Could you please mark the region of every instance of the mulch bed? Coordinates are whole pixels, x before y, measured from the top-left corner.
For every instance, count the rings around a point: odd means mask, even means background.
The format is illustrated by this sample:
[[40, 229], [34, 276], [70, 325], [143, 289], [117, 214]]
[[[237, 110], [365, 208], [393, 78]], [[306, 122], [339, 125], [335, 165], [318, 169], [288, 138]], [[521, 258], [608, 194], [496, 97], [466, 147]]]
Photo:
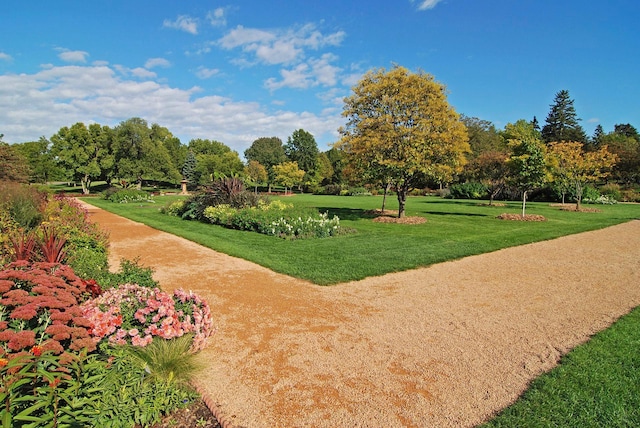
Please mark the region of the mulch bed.
[[536, 221], [538, 222], [547, 220], [544, 216], [532, 214], [526, 214], [524, 217], [520, 214], [516, 214], [504, 213], [496, 217], [501, 220], [522, 221], [530, 221], [528, 222]]
[[424, 217], [414, 216], [402, 217], [402, 218], [386, 216], [380, 216], [373, 219], [372, 222], [385, 223], [408, 224], [422, 224], [427, 221]]
[[222, 428], [222, 426], [211, 411], [204, 402], [203, 400], [199, 400], [184, 409], [180, 409], [164, 417], [160, 423], [155, 424], [150, 428], [191, 428], [195, 427], [208, 428]]

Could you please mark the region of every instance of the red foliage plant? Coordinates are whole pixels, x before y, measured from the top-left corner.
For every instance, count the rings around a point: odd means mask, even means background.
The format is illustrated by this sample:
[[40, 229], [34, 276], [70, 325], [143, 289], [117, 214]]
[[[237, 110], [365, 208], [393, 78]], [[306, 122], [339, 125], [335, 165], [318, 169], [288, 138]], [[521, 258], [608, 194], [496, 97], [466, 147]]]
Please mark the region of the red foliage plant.
[[0, 273], [0, 354], [10, 355], [27, 351], [37, 345], [38, 352], [51, 351], [55, 354], [60, 354], [67, 350], [76, 351], [84, 349], [91, 351], [95, 350], [95, 342], [88, 333], [89, 321], [82, 316], [80, 304], [92, 295], [87, 289], [87, 283], [77, 276], [69, 266], [54, 263], [17, 261], [6, 266]]

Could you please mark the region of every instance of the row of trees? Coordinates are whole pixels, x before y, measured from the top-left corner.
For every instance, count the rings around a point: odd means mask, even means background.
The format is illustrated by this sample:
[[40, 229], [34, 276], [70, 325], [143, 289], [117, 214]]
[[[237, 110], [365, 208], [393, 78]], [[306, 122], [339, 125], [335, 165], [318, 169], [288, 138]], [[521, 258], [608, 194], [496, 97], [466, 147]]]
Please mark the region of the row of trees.
[[[619, 172], [619, 179], [637, 178], [640, 156], [639, 139], [635, 136], [620, 136], [620, 129], [624, 128], [629, 134], [637, 133], [631, 125], [618, 126], [612, 135], [600, 135], [599, 139], [588, 140], [580, 126], [567, 91], [559, 91], [542, 131], [535, 119], [530, 122], [523, 120], [507, 125], [503, 131], [497, 131], [491, 123], [475, 118], [460, 117], [447, 102], [444, 86], [436, 82], [432, 76], [423, 72], [413, 73], [402, 67], [395, 66], [392, 70], [379, 69], [369, 72], [353, 89], [353, 95], [345, 99], [344, 115], [348, 124], [341, 130], [342, 138], [336, 146], [345, 154], [347, 175], [387, 189], [391, 185], [396, 189], [399, 206], [399, 217], [403, 216], [406, 197], [411, 189], [430, 185], [470, 180], [481, 181], [489, 186], [492, 198], [508, 185], [517, 189], [523, 197], [523, 216], [528, 193], [553, 181], [565, 194], [571, 187], [579, 205], [584, 184], [606, 178], [619, 158], [634, 159]], [[636, 168], [627, 168], [634, 163]], [[608, 144], [615, 150], [609, 151]]]
[[166, 128], [156, 124], [149, 125], [144, 119], [130, 118], [113, 128], [96, 124], [87, 125], [80, 123], [62, 128], [48, 140], [44, 136], [38, 141], [9, 145], [4, 143], [0, 144], [0, 162], [3, 178], [19, 181], [44, 182], [63, 180], [80, 183], [85, 194], [90, 193], [91, 183], [95, 181], [105, 181], [110, 184], [116, 180], [124, 185], [135, 183], [140, 187], [144, 179], [177, 183], [183, 178], [187, 179], [192, 187], [209, 182], [221, 177], [242, 176], [255, 185], [278, 183], [290, 187], [303, 184], [319, 184], [332, 178], [334, 170], [327, 153], [321, 153], [313, 136], [302, 129], [296, 130], [284, 146], [278, 137], [258, 138], [246, 152], [247, 166], [240, 158], [238, 153], [219, 141], [204, 139], [192, 139], [186, 146]]
[[[575, 178], [567, 178], [568, 171], [579, 169], [594, 179], [604, 179], [605, 170], [613, 180], [625, 184], [640, 183], [640, 135], [631, 124], [616, 124], [612, 132], [607, 133], [598, 125], [592, 137], [587, 137], [581, 126], [568, 91], [558, 91], [542, 129], [535, 116], [531, 121], [520, 120], [499, 130], [490, 122], [477, 118], [461, 116], [447, 103], [445, 88], [430, 75], [422, 72], [412, 73], [400, 66], [390, 70], [380, 69], [368, 72], [354, 88], [352, 95], [346, 98], [343, 113], [347, 121], [341, 132], [342, 137], [331, 150], [320, 152], [313, 135], [302, 129], [295, 130], [285, 144], [277, 137], [258, 137], [244, 153], [246, 164], [226, 145], [215, 140], [193, 139], [185, 146], [168, 129], [139, 118], [129, 119], [112, 128], [95, 124], [86, 126], [82, 123], [62, 128], [48, 140], [43, 137], [38, 141], [12, 145], [0, 144], [0, 164], [0, 174], [41, 182], [64, 179], [80, 182], [85, 193], [89, 193], [92, 180], [141, 184], [143, 179], [176, 182], [185, 177], [192, 187], [225, 176], [241, 176], [253, 186], [279, 184], [289, 188], [300, 186], [313, 190], [326, 185], [364, 185], [396, 190], [402, 216], [407, 195], [412, 189], [470, 181], [481, 181], [489, 186], [492, 198], [509, 185], [518, 188], [524, 196], [552, 176], [554, 185], [564, 197], [571, 181], [576, 196]], [[546, 167], [534, 173], [531, 169], [535, 159]], [[25, 160], [30, 168], [21, 167]], [[578, 167], [579, 160], [587, 163]]]

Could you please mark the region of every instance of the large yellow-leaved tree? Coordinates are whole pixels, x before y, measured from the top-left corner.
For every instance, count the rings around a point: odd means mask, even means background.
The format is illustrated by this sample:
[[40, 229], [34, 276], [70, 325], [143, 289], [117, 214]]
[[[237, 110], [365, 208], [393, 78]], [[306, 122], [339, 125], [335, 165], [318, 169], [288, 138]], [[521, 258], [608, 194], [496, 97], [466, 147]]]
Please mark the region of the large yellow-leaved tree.
[[395, 66], [391, 70], [377, 69], [370, 71], [352, 88], [353, 94], [345, 99], [343, 115], [348, 118], [346, 126], [340, 129], [343, 138], [335, 145], [345, 152], [350, 168], [360, 172], [360, 176], [371, 183], [380, 182], [391, 182], [396, 189], [399, 206], [399, 217], [404, 217], [406, 198], [409, 191], [428, 181], [445, 182], [451, 179], [453, 174], [460, 171], [465, 162], [465, 153], [470, 151], [466, 129], [459, 116], [447, 101], [445, 87], [434, 80], [433, 76], [423, 72], [412, 73], [403, 67]]

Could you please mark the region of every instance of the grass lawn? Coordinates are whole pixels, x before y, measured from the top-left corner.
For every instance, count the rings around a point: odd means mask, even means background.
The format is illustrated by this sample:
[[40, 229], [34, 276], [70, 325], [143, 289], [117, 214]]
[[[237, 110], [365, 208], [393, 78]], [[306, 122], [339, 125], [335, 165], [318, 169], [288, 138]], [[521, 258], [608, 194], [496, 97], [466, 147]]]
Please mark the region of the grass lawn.
[[499, 427], [636, 427], [640, 426], [640, 334], [640, 308], [636, 308], [631, 313], [617, 321], [612, 327], [597, 334], [587, 343], [578, 347], [564, 357], [559, 366], [532, 382], [531, 386], [516, 403], [506, 409], [482, 428]]
[[[97, 198], [84, 199], [88, 202], [117, 214], [193, 241], [218, 251], [252, 261], [275, 271], [323, 285], [327, 285], [400, 271], [509, 247], [605, 227], [640, 217], [640, 206], [627, 204], [596, 207], [603, 211], [599, 213], [578, 213], [561, 211], [544, 203], [528, 203], [527, 213], [544, 215], [548, 222], [526, 222], [497, 220], [496, 216], [504, 212], [519, 213], [522, 206], [517, 202], [509, 202], [506, 207], [481, 206], [477, 201], [448, 200], [435, 197], [412, 197], [407, 200], [407, 215], [427, 217], [427, 222], [419, 225], [385, 224], [372, 222], [373, 217], [365, 212], [381, 206], [382, 198], [373, 196], [352, 197], [308, 195], [296, 195], [282, 199], [289, 203], [313, 207], [340, 218], [342, 226], [355, 229], [356, 233], [324, 239], [288, 240], [256, 233], [226, 229], [219, 226], [184, 220], [159, 213], [159, 208], [178, 196], [157, 197], [155, 203], [117, 204]], [[387, 200], [387, 209], [397, 209], [397, 202], [393, 196]]]

